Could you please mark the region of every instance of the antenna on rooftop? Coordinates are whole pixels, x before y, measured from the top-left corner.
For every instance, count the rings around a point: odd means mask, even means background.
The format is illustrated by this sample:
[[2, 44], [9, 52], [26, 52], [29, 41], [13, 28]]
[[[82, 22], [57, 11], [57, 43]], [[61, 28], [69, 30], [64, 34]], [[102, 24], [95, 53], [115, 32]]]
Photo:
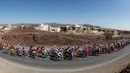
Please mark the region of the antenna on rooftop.
[[71, 25], [71, 21], [70, 19], [70, 23]]

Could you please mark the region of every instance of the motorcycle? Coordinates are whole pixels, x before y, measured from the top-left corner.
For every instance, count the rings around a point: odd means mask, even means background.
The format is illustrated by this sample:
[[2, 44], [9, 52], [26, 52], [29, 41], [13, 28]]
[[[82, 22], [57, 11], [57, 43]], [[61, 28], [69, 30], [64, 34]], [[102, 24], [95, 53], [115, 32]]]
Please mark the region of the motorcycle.
[[85, 51], [79, 51], [78, 50], [77, 55], [76, 57], [80, 58], [84, 58], [88, 56], [86, 55]]
[[65, 61], [66, 60], [72, 60], [73, 58], [71, 54], [71, 52], [67, 51], [63, 53]]

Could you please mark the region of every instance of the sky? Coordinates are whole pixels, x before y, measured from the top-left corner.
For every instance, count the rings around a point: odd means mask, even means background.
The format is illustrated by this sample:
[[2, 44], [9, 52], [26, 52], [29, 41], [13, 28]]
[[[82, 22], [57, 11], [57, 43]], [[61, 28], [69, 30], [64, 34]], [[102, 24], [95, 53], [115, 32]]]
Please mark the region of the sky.
[[18, 23], [46, 23], [51, 22], [64, 23], [83, 24], [91, 24], [107, 28], [112, 28], [126, 30], [130, 30], [130, 0], [0, 0], [0, 23], [7, 23], [11, 24]]

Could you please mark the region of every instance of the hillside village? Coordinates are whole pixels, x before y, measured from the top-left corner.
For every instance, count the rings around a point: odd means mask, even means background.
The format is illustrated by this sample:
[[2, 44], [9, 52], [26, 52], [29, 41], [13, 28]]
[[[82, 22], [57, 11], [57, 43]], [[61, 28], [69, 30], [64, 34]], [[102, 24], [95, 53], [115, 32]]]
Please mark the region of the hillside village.
[[103, 28], [99, 26], [96, 26], [88, 24], [65, 24], [49, 23], [46, 23], [42, 24], [8, 24], [0, 25], [0, 34], [2, 38], [0, 38], [2, 41], [10, 43], [21, 43], [29, 45], [35, 44], [48, 45], [65, 45], [69, 44], [73, 45], [77, 44], [82, 45], [86, 44], [99, 43], [111, 42], [120, 39], [128, 39], [129, 37], [129, 31], [119, 30], [113, 29]]
[[81, 24], [83, 25], [79, 24], [63, 24], [49, 23], [45, 23], [43, 24], [12, 24], [0, 25], [0, 32], [7, 32], [12, 29], [19, 28], [33, 28], [37, 30], [45, 31], [52, 32], [60, 32], [68, 34], [75, 34], [79, 35], [90, 34], [100, 35], [105, 33], [106, 32], [111, 32], [115, 35], [118, 35], [119, 34], [118, 30], [112, 29], [108, 29], [102, 28], [98, 26], [95, 26], [87, 24]]

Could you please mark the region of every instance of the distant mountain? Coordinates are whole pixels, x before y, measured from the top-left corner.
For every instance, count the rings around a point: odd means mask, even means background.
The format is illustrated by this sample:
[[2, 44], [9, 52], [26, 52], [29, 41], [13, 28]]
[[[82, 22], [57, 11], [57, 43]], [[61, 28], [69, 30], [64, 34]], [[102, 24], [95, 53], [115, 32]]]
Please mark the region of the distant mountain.
[[60, 27], [68, 25], [75, 25], [73, 24], [67, 24], [55, 23], [45, 23], [43, 24], [47, 24], [54, 27], [59, 26]]
[[89, 24], [83, 24], [83, 26], [90, 27], [102, 28], [99, 26], [97, 26]]
[[83, 26], [89, 27], [93, 27], [95, 25], [87, 24], [83, 24]]

